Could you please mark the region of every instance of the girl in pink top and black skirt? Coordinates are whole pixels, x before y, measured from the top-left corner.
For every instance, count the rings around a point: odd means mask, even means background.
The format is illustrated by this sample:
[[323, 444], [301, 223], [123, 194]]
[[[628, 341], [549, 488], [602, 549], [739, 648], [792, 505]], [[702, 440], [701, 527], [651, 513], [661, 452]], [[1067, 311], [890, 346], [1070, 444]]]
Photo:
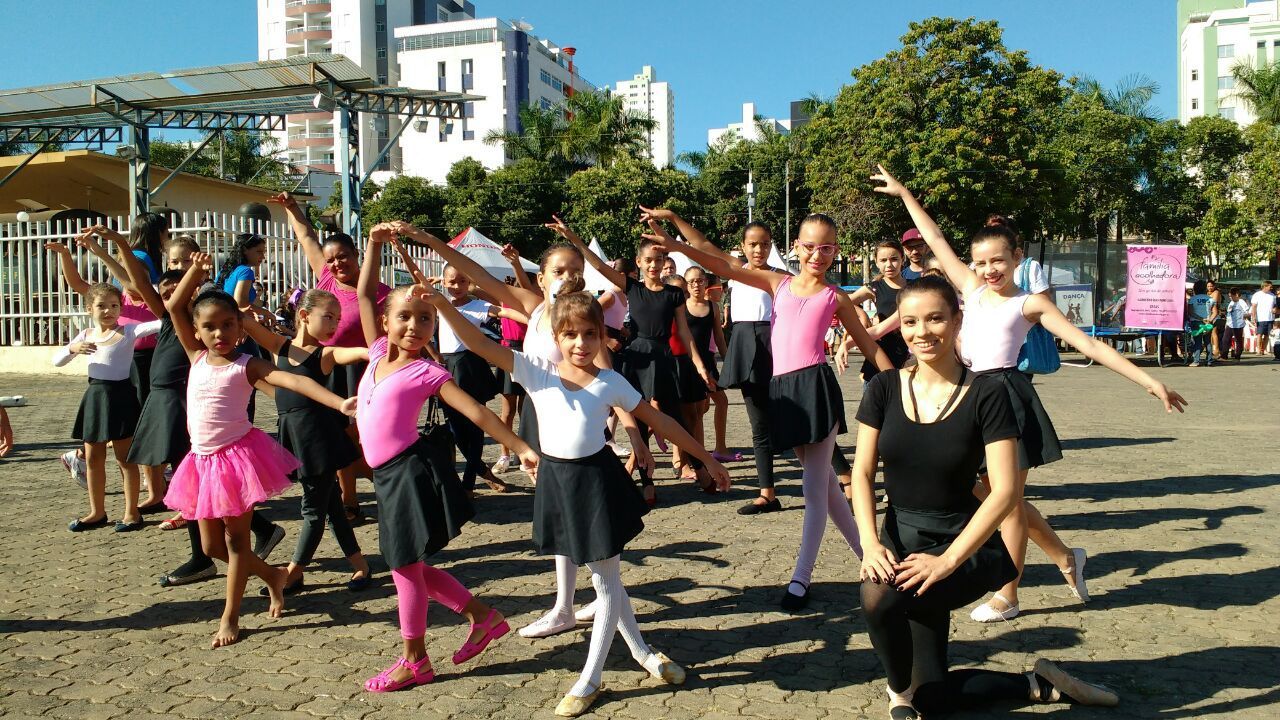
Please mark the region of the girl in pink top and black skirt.
[[[772, 351], [774, 372], [769, 385], [770, 442], [772, 449], [792, 448], [803, 466], [804, 528], [795, 571], [781, 602], [783, 610], [795, 612], [808, 604], [810, 581], [828, 516], [837, 526], [852, 550], [861, 557], [858, 534], [851, 508], [839, 486], [831, 461], [837, 434], [846, 430], [842, 396], [835, 374], [825, 360], [824, 337], [833, 316], [839, 316], [863, 353], [882, 369], [891, 369], [891, 362], [858, 321], [851, 299], [827, 283], [825, 276], [837, 251], [835, 223], [825, 215], [812, 214], [803, 221], [796, 247], [800, 260], [800, 274], [794, 277], [765, 270], [737, 266], [694, 228], [670, 210], [652, 209], [644, 214], [655, 234], [646, 236], [673, 252], [682, 252], [710, 271], [769, 292], [773, 297]], [[692, 245], [677, 242], [656, 223], [671, 220]]]
[[391, 569], [397, 592], [404, 652], [396, 662], [364, 684], [369, 692], [388, 692], [431, 682], [435, 676], [424, 643], [428, 598], [434, 598], [469, 619], [472, 626], [467, 640], [453, 657], [454, 665], [467, 661], [510, 630], [502, 614], [476, 599], [451, 575], [425, 562], [454, 538], [474, 515], [472, 504], [454, 468], [452, 447], [442, 447], [434, 434], [419, 435], [418, 418], [428, 400], [438, 397], [499, 441], [517, 450], [524, 464], [537, 467], [537, 456], [492, 413], [461, 390], [444, 367], [421, 356], [436, 327], [436, 312], [418, 292], [433, 293], [421, 287], [392, 291], [381, 314], [377, 312], [376, 290], [383, 245], [396, 240], [391, 224], [373, 227], [358, 284], [363, 327], [370, 346], [369, 364], [359, 385], [357, 421], [361, 428], [366, 458], [373, 469], [374, 483], [380, 509], [378, 517], [380, 550]]

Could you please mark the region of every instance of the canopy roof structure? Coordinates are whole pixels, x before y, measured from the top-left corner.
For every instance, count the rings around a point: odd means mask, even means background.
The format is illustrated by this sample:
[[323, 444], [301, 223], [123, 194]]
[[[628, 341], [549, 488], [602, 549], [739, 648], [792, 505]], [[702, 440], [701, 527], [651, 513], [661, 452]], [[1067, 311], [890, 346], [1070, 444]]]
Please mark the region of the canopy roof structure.
[[[150, 73], [0, 91], [0, 142], [40, 144], [29, 160], [54, 143], [97, 145], [121, 141], [125, 128], [129, 131], [130, 178], [135, 189], [132, 213], [145, 212], [149, 205], [149, 129], [218, 131], [232, 129], [283, 131], [288, 114], [334, 111], [335, 115], [335, 152], [343, 183], [343, 226], [346, 231], [358, 230], [359, 188], [369, 177], [361, 177], [354, 113], [402, 116], [401, 132], [413, 117], [462, 118], [465, 103], [480, 100], [482, 96], [377, 85], [357, 64], [341, 55], [315, 54], [265, 61], [190, 69], [164, 73]], [[375, 166], [386, 154], [399, 135], [395, 135], [369, 167]], [[25, 161], [0, 181], [2, 186], [26, 165]]]

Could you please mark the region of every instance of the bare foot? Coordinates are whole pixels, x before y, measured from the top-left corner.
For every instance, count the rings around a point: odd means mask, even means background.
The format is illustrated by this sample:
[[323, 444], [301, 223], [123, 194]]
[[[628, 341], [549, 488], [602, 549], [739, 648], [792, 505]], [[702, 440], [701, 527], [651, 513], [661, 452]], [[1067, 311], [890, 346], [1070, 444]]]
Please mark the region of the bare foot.
[[239, 638], [239, 628], [237, 622], [230, 621], [224, 618], [221, 622], [219, 630], [215, 634], [211, 643], [211, 648], [217, 648], [227, 646], [236, 643]]
[[482, 475], [481, 476], [491, 490], [497, 493], [505, 493], [509, 491], [509, 488], [507, 484], [498, 478], [490, 471]]
[[267, 584], [270, 601], [268, 613], [270, 617], [277, 618], [281, 617], [284, 611], [285, 601], [283, 590], [288, 579], [288, 570], [283, 567], [273, 567], [271, 579]]

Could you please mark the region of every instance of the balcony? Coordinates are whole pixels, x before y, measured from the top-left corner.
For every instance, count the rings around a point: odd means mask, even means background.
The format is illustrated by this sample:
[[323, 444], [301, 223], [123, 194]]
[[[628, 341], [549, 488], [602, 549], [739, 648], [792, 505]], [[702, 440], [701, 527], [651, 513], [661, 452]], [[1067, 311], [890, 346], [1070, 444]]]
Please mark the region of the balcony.
[[285, 15], [289, 17], [294, 17], [314, 13], [327, 13], [331, 11], [331, 4], [330, 0], [289, 0], [285, 6]]
[[291, 41], [314, 39], [326, 39], [332, 36], [332, 23], [325, 22], [302, 26], [286, 30], [285, 34], [286, 40]]

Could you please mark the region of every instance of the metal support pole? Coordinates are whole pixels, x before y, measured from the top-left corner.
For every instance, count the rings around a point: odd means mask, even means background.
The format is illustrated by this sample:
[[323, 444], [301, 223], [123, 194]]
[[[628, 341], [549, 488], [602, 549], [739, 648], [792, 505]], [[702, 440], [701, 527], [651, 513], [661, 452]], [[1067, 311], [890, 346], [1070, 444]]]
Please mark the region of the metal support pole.
[[414, 121], [415, 116], [411, 115], [402, 120], [400, 128], [392, 135], [388, 139], [385, 145], [380, 149], [379, 153], [369, 165], [368, 171], [364, 172], [359, 181], [361, 186], [367, 183], [375, 169], [389, 153], [393, 146], [397, 141]]
[[345, 107], [339, 106], [335, 111], [334, 125], [337, 129], [334, 140], [335, 162], [341, 177], [342, 204], [341, 223], [341, 231], [360, 241], [360, 223], [361, 197], [358, 164], [358, 146], [353, 152], [353, 147], [357, 141], [357, 128], [353, 127], [353, 112]]
[[130, 218], [149, 211], [150, 201], [150, 154], [149, 129], [145, 126], [130, 125], [130, 141], [134, 154], [129, 161], [129, 174], [130, 184], [133, 190], [130, 206]]
[[753, 222], [753, 212], [755, 204], [755, 200], [753, 176], [753, 171], [749, 169], [748, 182], [746, 186], [746, 195], [748, 214], [748, 223]]
[[33, 160], [52, 145], [52, 141], [42, 143], [39, 148], [29, 155], [17, 166], [2, 179], [0, 179], [0, 188], [6, 184]]
[[220, 132], [211, 133], [174, 168], [171, 169], [171, 172], [157, 187], [150, 191], [150, 197], [153, 198], [172, 180], [176, 177], [183, 168], [207, 146], [216, 135], [221, 136]]
[[784, 234], [784, 252], [789, 252], [791, 243], [790, 226], [791, 211], [790, 206], [790, 159], [788, 158], [785, 164], [785, 216], [783, 232]]

